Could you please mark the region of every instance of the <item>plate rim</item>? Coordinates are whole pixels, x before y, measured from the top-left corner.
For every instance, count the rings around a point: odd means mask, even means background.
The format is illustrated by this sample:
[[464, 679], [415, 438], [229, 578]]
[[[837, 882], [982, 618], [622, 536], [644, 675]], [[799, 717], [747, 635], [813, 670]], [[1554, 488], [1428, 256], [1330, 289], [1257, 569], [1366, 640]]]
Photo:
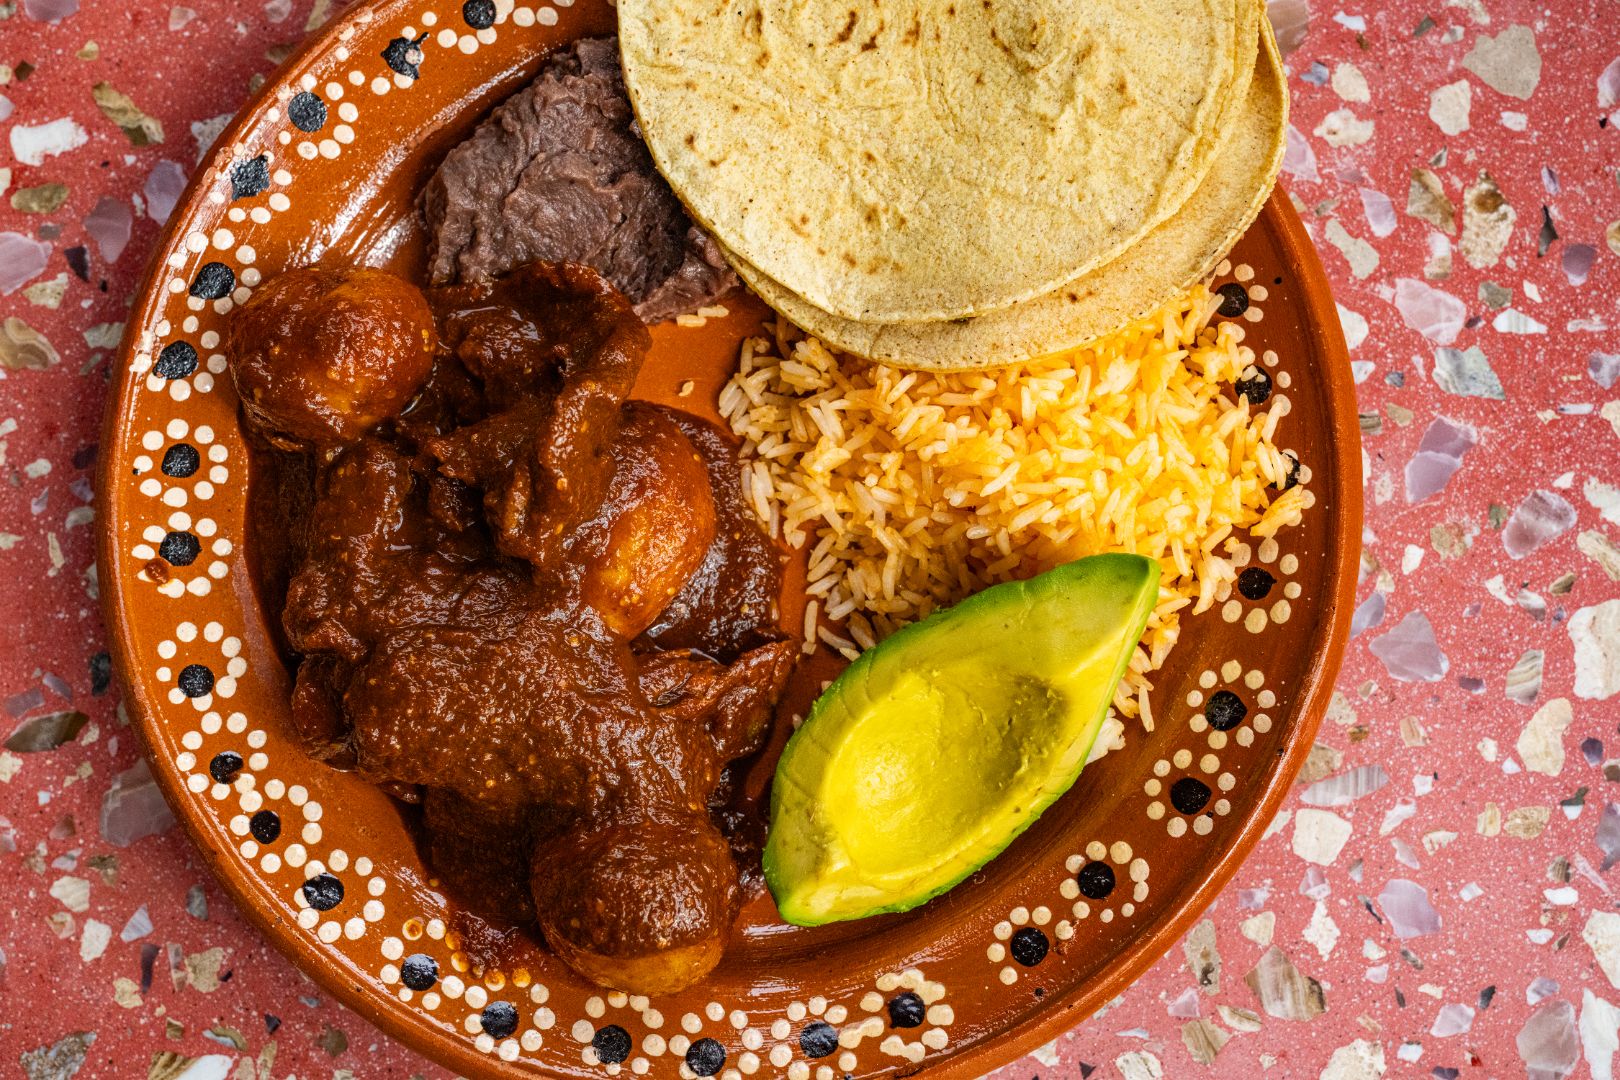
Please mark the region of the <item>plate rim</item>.
[[1326, 360], [1326, 375], [1330, 428], [1327, 444], [1335, 459], [1330, 481], [1336, 514], [1328, 531], [1330, 592], [1324, 596], [1324, 610], [1308, 639], [1308, 645], [1323, 644], [1304, 679], [1298, 707], [1300, 718], [1293, 740], [1269, 776], [1257, 804], [1188, 899], [1153, 930], [1132, 941], [1114, 964], [1126, 977], [1094, 984], [1111, 990], [1106, 993], [1083, 984], [1069, 988], [1025, 1020], [942, 1061], [933, 1076], [955, 1080], [971, 1080], [1025, 1055], [1082, 1023], [1114, 995], [1135, 984], [1205, 914], [1254, 851], [1281, 810], [1312, 747], [1331, 698], [1348, 643], [1355, 598], [1364, 508], [1359, 468], [1352, 471], [1350, 459], [1360, 457], [1360, 433], [1349, 354], [1326, 273], [1310, 237], [1279, 180], [1246, 234], [1264, 221], [1274, 227], [1290, 270], [1299, 275], [1305, 332]]
[[[1270, 772], [1257, 803], [1187, 899], [1119, 953], [1108, 979], [1075, 984], [1046, 999], [1023, 1019], [919, 1069], [941, 1080], [973, 1080], [1074, 1028], [1159, 961], [1210, 907], [1254, 850], [1286, 800], [1324, 716], [1349, 638], [1363, 510], [1363, 492], [1353, 458], [1359, 458], [1360, 440], [1349, 354], [1324, 268], [1304, 226], [1279, 181], [1250, 229], [1266, 224], [1274, 230], [1290, 270], [1298, 276], [1303, 329], [1321, 360], [1330, 423], [1327, 441], [1336, 467], [1322, 470], [1334, 497], [1323, 612], [1306, 641], [1316, 656], [1302, 680], [1295, 737]], [[97, 556], [101, 612], [130, 723], [150, 772], [192, 846], [244, 919], [298, 969], [341, 1003], [414, 1052], [467, 1076], [533, 1078], [535, 1071], [477, 1051], [470, 1043], [422, 1023], [418, 1012], [358, 980], [342, 954], [297, 932], [263, 905], [248, 878], [226, 872], [229, 853], [184, 810], [190, 798], [176, 770], [165, 768], [150, 739], [158, 717], [133, 659], [127, 586], [115, 545], [121, 523], [112, 445], [128, 423], [139, 382], [127, 363], [163, 298], [158, 287], [164, 264], [161, 255], [195, 213], [215, 158], [257, 124], [278, 90], [332, 48], [356, 13], [365, 8], [375, 21], [414, 0], [359, 0], [305, 40], [243, 105], [202, 158], [155, 242], [116, 354], [120, 366], [99, 427], [102, 453], [96, 469]]]

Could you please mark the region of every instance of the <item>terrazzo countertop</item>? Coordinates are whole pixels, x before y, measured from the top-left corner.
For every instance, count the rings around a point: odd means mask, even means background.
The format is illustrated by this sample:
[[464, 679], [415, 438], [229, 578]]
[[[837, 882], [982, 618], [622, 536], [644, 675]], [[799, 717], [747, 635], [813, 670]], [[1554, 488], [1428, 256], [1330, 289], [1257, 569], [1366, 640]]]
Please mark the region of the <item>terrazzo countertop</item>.
[[[1320, 246], [1355, 362], [1368, 504], [1354, 640], [1306, 774], [1267, 838], [1187, 942], [1099, 1016], [1006, 1071], [1008, 1077], [1512, 1078], [1612, 1077], [1620, 1013], [1620, 627], [1620, 11], [1611, 0], [1403, 0], [1345, 8], [1283, 0], [1271, 8], [1288, 55], [1294, 114], [1283, 181]], [[91, 479], [113, 348], [157, 231], [205, 148], [281, 57], [332, 14], [331, 0], [189, 0], [196, 6], [80, 0], [0, 2], [0, 339], [0, 704], [0, 1074], [30, 1077], [361, 1078], [444, 1075], [320, 993], [233, 912], [145, 779], [114, 690], [97, 604]]]

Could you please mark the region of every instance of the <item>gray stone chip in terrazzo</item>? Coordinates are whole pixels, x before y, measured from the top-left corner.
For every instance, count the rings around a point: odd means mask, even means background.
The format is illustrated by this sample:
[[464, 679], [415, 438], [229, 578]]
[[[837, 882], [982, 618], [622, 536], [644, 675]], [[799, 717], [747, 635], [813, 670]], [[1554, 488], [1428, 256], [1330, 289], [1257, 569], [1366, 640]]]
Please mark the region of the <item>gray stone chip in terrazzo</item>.
[[75, 1032], [64, 1036], [52, 1045], [39, 1047], [21, 1054], [19, 1060], [27, 1080], [69, 1080], [76, 1075], [84, 1064], [89, 1048], [96, 1039], [96, 1032]]
[[104, 839], [117, 846], [126, 847], [145, 837], [164, 832], [175, 824], [175, 819], [150, 773], [147, 762], [143, 759], [131, 768], [117, 775], [102, 802], [100, 817], [100, 830]]

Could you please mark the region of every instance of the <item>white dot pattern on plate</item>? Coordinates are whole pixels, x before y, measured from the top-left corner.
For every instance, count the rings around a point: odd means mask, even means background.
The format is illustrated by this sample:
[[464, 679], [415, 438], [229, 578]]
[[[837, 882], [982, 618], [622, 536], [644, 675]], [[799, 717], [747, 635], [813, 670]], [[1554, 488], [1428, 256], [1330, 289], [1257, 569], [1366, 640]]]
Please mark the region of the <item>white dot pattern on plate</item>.
[[[146, 424], [133, 439], [128, 482], [142, 517], [121, 544], [131, 577], [191, 616], [149, 641], [142, 654], [177, 730], [169, 761], [234, 851], [285, 898], [287, 916], [301, 932], [325, 944], [347, 943], [373, 957], [376, 978], [394, 998], [456, 1027], [478, 1051], [510, 1062], [566, 1047], [571, 1058], [608, 1074], [694, 1076], [684, 1056], [698, 1042], [712, 1038], [725, 1051], [720, 1080], [765, 1074], [822, 1080], [897, 1063], [906, 1068], [950, 1047], [955, 1014], [944, 985], [913, 966], [883, 973], [844, 998], [806, 992], [772, 1012], [755, 1014], [715, 1000], [690, 1009], [619, 992], [553, 1000], [550, 988], [525, 969], [485, 970], [472, 963], [441, 913], [416, 910], [421, 890], [371, 862], [317, 782], [272, 774], [301, 764], [277, 758], [270, 720], [231, 708], [240, 686], [252, 673], [242, 640], [202, 611], [220, 610], [234, 590], [245, 458], [229, 393], [216, 393], [225, 374], [224, 322], [278, 268], [285, 253], [267, 229], [281, 215], [317, 211], [325, 194], [303, 178], [353, 154], [367, 154], [367, 113], [378, 97], [406, 91], [499, 43], [503, 32], [542, 36], [572, 0], [551, 5], [474, 0], [416, 10], [397, 27], [373, 27], [369, 7], [347, 13], [298, 80], [276, 88], [262, 128], [216, 150], [200, 168], [204, 196], [158, 268], [162, 308], [137, 335], [129, 359], [138, 401], [164, 419]], [[1287, 708], [1261, 674], [1226, 664], [1177, 691], [1181, 741], [1137, 783], [1148, 816], [1171, 837], [1214, 834], [1245, 781], [1243, 755]], [[986, 922], [982, 947], [997, 981], [1011, 985], [1037, 965], [1061, 963], [1065, 943], [1136, 917], [1149, 901], [1148, 853], [1097, 840], [1031, 882], [1030, 893]], [[1225, 550], [1236, 568], [1264, 570], [1271, 583], [1260, 600], [1224, 582], [1212, 615], [1257, 633], [1292, 620], [1301, 599], [1300, 560], [1273, 539], [1230, 539]], [[1222, 689], [1241, 695], [1248, 714], [1235, 728], [1212, 725], [1207, 712]], [[1297, 382], [1268, 349], [1260, 360], [1272, 374], [1278, 419], [1290, 413], [1289, 391]], [[1177, 804], [1177, 785], [1188, 778], [1206, 786], [1202, 804], [1190, 814]], [[1266, 290], [1251, 283], [1245, 322], [1261, 323]], [[614, 1024], [627, 1030], [630, 1049], [617, 1061], [617, 1043], [598, 1034]], [[387, 58], [370, 44], [404, 38], [407, 45]], [[886, 1022], [897, 1008], [917, 1023], [892, 1030]], [[1221, 273], [1252, 282], [1252, 268], [1224, 266]], [[515, 1008], [516, 1026], [507, 1031], [500, 1005]], [[1113, 885], [1103, 890], [1098, 865], [1108, 866]], [[1311, 469], [1300, 463], [1296, 479], [1308, 486]]]

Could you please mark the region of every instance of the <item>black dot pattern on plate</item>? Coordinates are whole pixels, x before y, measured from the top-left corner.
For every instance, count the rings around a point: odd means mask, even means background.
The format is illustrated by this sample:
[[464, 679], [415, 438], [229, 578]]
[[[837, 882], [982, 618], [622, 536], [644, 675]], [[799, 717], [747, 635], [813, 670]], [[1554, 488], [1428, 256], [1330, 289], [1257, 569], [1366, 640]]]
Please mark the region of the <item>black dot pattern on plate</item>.
[[726, 1059], [725, 1048], [716, 1039], [706, 1037], [693, 1042], [686, 1051], [685, 1058], [686, 1065], [696, 1076], [703, 1077], [713, 1076], [719, 1073], [724, 1066]]
[[234, 273], [229, 266], [220, 262], [209, 262], [200, 268], [189, 290], [190, 295], [206, 300], [216, 300], [228, 296], [235, 287], [236, 279]]
[[406, 957], [401, 964], [401, 981], [407, 987], [416, 992], [426, 991], [437, 983], [439, 971], [437, 962], [430, 954], [418, 953]]
[[802, 1030], [799, 1037], [800, 1049], [807, 1059], [817, 1059], [829, 1056], [838, 1049], [838, 1030], [829, 1024], [819, 1020], [811, 1023]]
[[1237, 727], [1247, 715], [1247, 707], [1238, 695], [1229, 690], [1221, 689], [1212, 694], [1205, 706], [1205, 718], [1213, 729], [1220, 731], [1228, 731]]
[[1271, 377], [1263, 370], [1257, 367], [1251, 366], [1240, 377], [1235, 384], [1235, 390], [1238, 396], [1253, 406], [1263, 405], [1272, 395], [1273, 386]]
[[1245, 286], [1237, 282], [1228, 282], [1218, 287], [1216, 292], [1222, 299], [1217, 311], [1218, 315], [1228, 318], [1235, 318], [1244, 314], [1250, 306], [1250, 298]]
[[344, 886], [338, 878], [329, 873], [322, 873], [305, 881], [302, 887], [303, 896], [310, 906], [316, 910], [324, 912], [336, 907], [342, 901], [344, 894]]
[[1036, 927], [1024, 927], [1014, 933], [1009, 943], [1009, 952], [1015, 961], [1025, 967], [1034, 967], [1044, 960], [1049, 950], [1049, 941], [1045, 933]]
[[238, 160], [231, 166], [230, 173], [233, 200], [250, 197], [263, 193], [270, 187], [270, 176], [267, 156], [261, 155], [254, 158]]
[[1092, 861], [1083, 866], [1076, 877], [1077, 884], [1082, 895], [1093, 900], [1104, 900], [1114, 891], [1116, 880], [1113, 870], [1106, 862]]
[[277, 813], [269, 810], [261, 810], [253, 815], [249, 820], [249, 829], [255, 840], [262, 844], [270, 844], [276, 841], [281, 833], [281, 822]]
[[318, 132], [326, 124], [328, 117], [328, 107], [322, 99], [313, 93], [305, 91], [297, 94], [289, 102], [287, 108], [288, 117], [295, 127], [306, 133]]
[[484, 1032], [494, 1038], [500, 1039], [508, 1036], [517, 1030], [519, 1019], [517, 1009], [510, 1001], [499, 1000], [488, 1004], [480, 1013], [480, 1023]]
[[388, 67], [398, 74], [414, 79], [420, 77], [420, 64], [422, 57], [420, 46], [427, 36], [425, 33], [415, 40], [403, 37], [393, 39], [383, 51], [381, 55]]
[[1207, 804], [1211, 795], [1211, 790], [1208, 785], [1193, 777], [1183, 777], [1175, 782], [1170, 789], [1170, 800], [1175, 809], [1181, 814], [1189, 816], [1198, 814]]
[[211, 760], [209, 766], [209, 772], [215, 781], [224, 784], [231, 783], [244, 766], [244, 760], [240, 754], [235, 751], [226, 750], [216, 754]]
[[162, 473], [173, 478], [188, 478], [197, 472], [201, 463], [201, 456], [197, 448], [188, 443], [181, 442], [173, 445], [166, 451], [160, 466]]
[[925, 1006], [920, 996], [914, 992], [906, 991], [889, 1000], [887, 1007], [891, 1026], [897, 1028], [913, 1028], [921, 1025], [925, 1015]]
[[605, 1064], [616, 1064], [622, 1062], [629, 1056], [632, 1046], [631, 1039], [627, 1030], [618, 1025], [606, 1025], [595, 1032], [591, 1044], [601, 1062]]
[[1242, 596], [1253, 601], [1264, 599], [1270, 592], [1276, 581], [1275, 577], [1263, 567], [1253, 566], [1244, 569], [1238, 576], [1237, 587]]
[[195, 372], [198, 366], [198, 355], [196, 350], [189, 342], [177, 341], [169, 344], [161, 351], [152, 370], [159, 376], [170, 380], [184, 378]]
[[1298, 485], [1302, 466], [1298, 458], [1293, 452], [1285, 450], [1281, 452], [1287, 463], [1287, 470], [1283, 482], [1280, 486], [1280, 490], [1287, 491]]
[[199, 539], [188, 531], [171, 531], [165, 535], [158, 548], [159, 557], [173, 566], [182, 567], [191, 565], [201, 553], [201, 545]]
[[493, 0], [466, 0], [462, 8], [463, 17], [467, 24], [475, 29], [487, 29], [493, 26], [496, 18], [496, 5]]
[[211, 693], [216, 680], [213, 673], [206, 665], [192, 664], [183, 668], [179, 674], [177, 684], [182, 693], [191, 698], [198, 698]]

